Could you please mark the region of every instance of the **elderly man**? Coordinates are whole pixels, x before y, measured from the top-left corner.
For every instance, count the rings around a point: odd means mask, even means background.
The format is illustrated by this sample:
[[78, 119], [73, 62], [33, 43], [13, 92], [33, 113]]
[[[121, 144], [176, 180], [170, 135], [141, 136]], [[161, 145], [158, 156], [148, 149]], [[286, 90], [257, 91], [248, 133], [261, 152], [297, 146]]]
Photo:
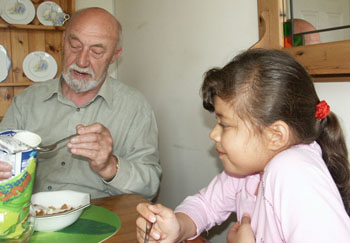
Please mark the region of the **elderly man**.
[[[161, 170], [158, 153], [158, 132], [155, 117], [151, 107], [139, 92], [108, 76], [107, 71], [110, 64], [114, 63], [121, 54], [121, 50], [118, 44], [121, 31], [121, 27], [118, 21], [105, 10], [98, 8], [90, 8], [79, 11], [75, 14], [67, 25], [64, 35], [63, 72], [58, 79], [51, 80], [33, 85], [14, 98], [13, 102], [0, 125], [0, 131], [11, 129], [29, 130], [41, 136], [43, 144], [49, 144], [70, 134], [79, 133], [65, 145], [52, 152], [38, 154], [38, 164], [34, 188], [34, 192], [67, 189], [91, 193], [92, 198], [127, 193], [138, 193], [150, 199], [156, 195], [159, 185]], [[9, 177], [11, 168], [6, 163], [0, 162], [0, 179], [5, 179]]]

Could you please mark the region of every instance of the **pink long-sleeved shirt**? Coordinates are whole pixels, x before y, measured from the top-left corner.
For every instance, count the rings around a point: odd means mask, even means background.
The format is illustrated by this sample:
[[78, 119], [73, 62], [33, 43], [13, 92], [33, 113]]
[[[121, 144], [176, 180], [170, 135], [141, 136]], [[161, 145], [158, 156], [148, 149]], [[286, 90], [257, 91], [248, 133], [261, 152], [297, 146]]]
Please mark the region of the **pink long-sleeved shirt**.
[[[241, 219], [244, 212], [251, 215], [251, 225], [254, 231], [257, 243], [277, 243], [281, 242], [294, 243], [350, 243], [350, 219], [346, 212], [339, 192], [322, 158], [321, 147], [315, 142], [308, 145], [297, 145], [280, 153], [271, 160], [265, 168], [262, 175], [257, 174], [242, 178], [231, 176], [224, 172], [215, 177], [208, 186], [195, 195], [188, 197], [176, 208], [175, 212], [182, 212], [190, 216], [197, 226], [197, 235], [203, 231], [208, 230], [217, 224], [221, 224], [233, 212], [237, 212], [237, 218]], [[258, 196], [254, 195], [258, 186]]]

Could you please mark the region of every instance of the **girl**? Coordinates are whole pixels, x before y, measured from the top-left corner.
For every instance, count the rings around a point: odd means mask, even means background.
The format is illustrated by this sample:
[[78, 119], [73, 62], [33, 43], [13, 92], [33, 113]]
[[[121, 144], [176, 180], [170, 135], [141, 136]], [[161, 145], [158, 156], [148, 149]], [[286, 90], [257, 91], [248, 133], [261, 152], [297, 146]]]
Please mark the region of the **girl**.
[[173, 211], [161, 205], [139, 204], [137, 208], [140, 216], [137, 220], [137, 235], [139, 242], [143, 242], [144, 232], [147, 224], [154, 223], [150, 239], [159, 242], [177, 242], [194, 237], [227, 219], [231, 212], [236, 212], [238, 220], [243, 220], [241, 227], [239, 223], [231, 228], [228, 237], [228, 242], [263, 242], [267, 243], [290, 242], [300, 243], [309, 242], [328, 242], [346, 243], [350, 242], [350, 174], [347, 150], [341, 128], [335, 114], [329, 110], [327, 103], [319, 100], [310, 77], [303, 67], [291, 57], [280, 51], [274, 50], [252, 49], [239, 55], [221, 69], [213, 69], [207, 72], [201, 89], [204, 108], [216, 113], [217, 123], [211, 132], [210, 137], [216, 144], [216, 148], [225, 170], [213, 179], [207, 188], [202, 189], [197, 195], [188, 197]]

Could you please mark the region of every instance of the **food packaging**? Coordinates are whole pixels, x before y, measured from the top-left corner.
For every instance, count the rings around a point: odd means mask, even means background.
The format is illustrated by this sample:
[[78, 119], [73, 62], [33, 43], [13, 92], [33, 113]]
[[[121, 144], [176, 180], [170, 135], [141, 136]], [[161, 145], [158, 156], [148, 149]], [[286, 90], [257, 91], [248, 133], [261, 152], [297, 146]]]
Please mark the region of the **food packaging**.
[[[36, 164], [37, 151], [31, 148], [34, 145], [39, 145], [42, 139], [36, 134], [27, 131], [15, 130], [10, 130], [8, 131], [0, 132], [0, 161], [7, 162], [11, 164], [13, 168], [13, 174], [11, 178], [0, 182], [0, 242], [11, 239], [18, 239], [29, 230], [30, 224], [29, 216], [32, 191], [33, 189]], [[24, 136], [25, 142], [29, 142], [30, 145], [26, 146], [22, 146], [18, 147], [16, 143], [11, 145], [12, 139], [19, 133]]]

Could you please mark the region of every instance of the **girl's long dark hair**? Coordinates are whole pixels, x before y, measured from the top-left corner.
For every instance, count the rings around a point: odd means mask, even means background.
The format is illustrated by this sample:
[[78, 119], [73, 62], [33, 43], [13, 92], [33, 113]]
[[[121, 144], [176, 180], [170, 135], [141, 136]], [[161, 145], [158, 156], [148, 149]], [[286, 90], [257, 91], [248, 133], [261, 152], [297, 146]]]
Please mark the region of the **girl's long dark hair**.
[[239, 116], [247, 118], [260, 130], [279, 120], [286, 122], [292, 130], [298, 144], [308, 144], [316, 140], [322, 149], [322, 156], [337, 186], [342, 198], [346, 211], [350, 216], [350, 174], [348, 154], [343, 133], [336, 115], [332, 112], [321, 121], [315, 118], [316, 106], [320, 101], [317, 95], [311, 78], [304, 68], [293, 58], [279, 50], [251, 49], [237, 56], [229, 63], [221, 69], [215, 68], [208, 71], [205, 76], [201, 91], [202, 95], [204, 108], [210, 111], [214, 111], [214, 97], [218, 96], [222, 99], [232, 103]]

